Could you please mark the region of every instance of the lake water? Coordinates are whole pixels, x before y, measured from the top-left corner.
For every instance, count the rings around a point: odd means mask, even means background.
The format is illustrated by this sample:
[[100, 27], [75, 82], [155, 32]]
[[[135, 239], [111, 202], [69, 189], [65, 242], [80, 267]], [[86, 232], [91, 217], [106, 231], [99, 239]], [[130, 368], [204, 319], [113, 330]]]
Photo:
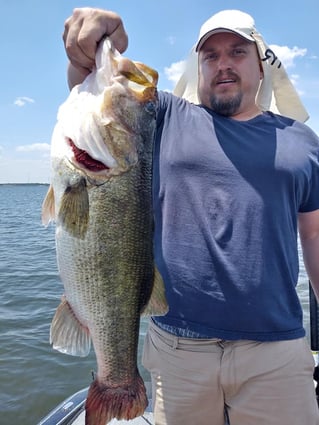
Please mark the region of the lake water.
[[[41, 224], [41, 205], [48, 188], [46, 185], [0, 185], [0, 332], [0, 425], [11, 425], [15, 424], [34, 425], [57, 404], [73, 393], [89, 385], [96, 366], [93, 350], [87, 358], [80, 358], [64, 355], [52, 349], [49, 343], [49, 327], [63, 290], [58, 274], [55, 255], [54, 226], [44, 228]], [[304, 311], [304, 320], [307, 333], [309, 325], [308, 290], [307, 278], [301, 261], [300, 277], [298, 285], [298, 291]], [[146, 321], [142, 321], [141, 330], [141, 342], [145, 334]], [[148, 382], [149, 377], [146, 371], [141, 367], [142, 377]], [[139, 360], [141, 352], [141, 347], [139, 348]]]

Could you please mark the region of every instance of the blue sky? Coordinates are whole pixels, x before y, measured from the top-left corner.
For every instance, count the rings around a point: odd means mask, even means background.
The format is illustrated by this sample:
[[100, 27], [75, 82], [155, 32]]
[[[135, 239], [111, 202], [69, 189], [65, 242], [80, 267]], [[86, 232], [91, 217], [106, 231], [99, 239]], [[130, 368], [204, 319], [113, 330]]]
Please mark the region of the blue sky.
[[239, 9], [252, 15], [259, 30], [268, 44], [278, 46], [273, 49], [285, 65], [288, 73], [301, 96], [310, 116], [308, 125], [319, 135], [319, 54], [316, 30], [318, 26], [318, 0], [306, 0], [294, 3], [290, 1], [225, 0], [221, 2], [209, 0], [199, 0], [192, 2], [185, 0], [97, 0], [93, 1], [55, 0], [0, 0], [1, 12], [0, 38], [1, 50], [0, 80], [1, 84], [0, 109], [1, 122], [0, 141], [0, 183], [33, 182], [50, 182], [50, 138], [55, 124], [58, 107], [67, 97], [66, 71], [67, 61], [61, 37], [65, 20], [72, 12], [73, 8], [86, 6], [105, 8], [115, 11], [122, 16], [129, 36], [129, 47], [125, 54], [132, 59], [144, 62], [157, 70], [160, 76], [159, 89], [172, 90], [183, 61], [196, 40], [200, 26], [211, 15], [223, 9]]

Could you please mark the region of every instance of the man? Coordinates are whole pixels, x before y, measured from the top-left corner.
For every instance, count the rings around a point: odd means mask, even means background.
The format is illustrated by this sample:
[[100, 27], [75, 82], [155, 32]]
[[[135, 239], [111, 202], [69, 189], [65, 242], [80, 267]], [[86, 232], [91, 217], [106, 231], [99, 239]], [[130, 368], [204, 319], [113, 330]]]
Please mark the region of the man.
[[[252, 17], [239, 11], [225, 11], [212, 17], [203, 25], [195, 50], [198, 57], [198, 106], [169, 93], [159, 93], [154, 163], [155, 260], [165, 282], [170, 311], [166, 316], [153, 318], [145, 342], [143, 363], [150, 371], [152, 377], [155, 423], [173, 425], [202, 424], [223, 425], [226, 417], [231, 425], [319, 425], [319, 418], [312, 379], [314, 365], [302, 324], [302, 310], [295, 290], [298, 274], [297, 230], [298, 223], [306, 268], [317, 296], [319, 292], [319, 142], [317, 136], [302, 123], [264, 110], [256, 100], [266, 74], [265, 59], [261, 54]], [[119, 51], [124, 51], [127, 45], [127, 37], [120, 17], [111, 12], [94, 9], [76, 9], [66, 23], [64, 37], [67, 54], [70, 60], [69, 77], [70, 87], [82, 81], [93, 67], [96, 45], [106, 33], [110, 37]]]

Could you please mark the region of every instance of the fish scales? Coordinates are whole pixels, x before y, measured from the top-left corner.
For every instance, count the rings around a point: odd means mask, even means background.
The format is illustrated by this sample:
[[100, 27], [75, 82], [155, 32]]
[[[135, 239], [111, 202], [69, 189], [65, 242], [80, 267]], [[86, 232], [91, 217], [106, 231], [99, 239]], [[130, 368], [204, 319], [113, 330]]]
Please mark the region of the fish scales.
[[[123, 189], [120, 193], [114, 192], [111, 181], [89, 192], [89, 202], [92, 208], [97, 207], [99, 213], [90, 217], [89, 229], [84, 240], [73, 238], [66, 231], [57, 240], [58, 263], [66, 282], [65, 295], [72, 306], [76, 315], [84, 326], [91, 322], [94, 316], [106, 321], [107, 326], [102, 326], [97, 329], [103, 329], [104, 334], [97, 340], [99, 344], [109, 344], [109, 350], [112, 349], [112, 339], [119, 337], [123, 339], [121, 346], [125, 345], [129, 339], [125, 338], [122, 329], [130, 331], [132, 327], [132, 319], [128, 316], [132, 313], [136, 317], [149, 294], [153, 277], [152, 254], [152, 247], [149, 237], [141, 236], [152, 232], [152, 219], [144, 213], [150, 210], [146, 203], [151, 201], [143, 195], [143, 187], [136, 188], [134, 174], [138, 171], [135, 169], [121, 179], [126, 180], [130, 177], [131, 182], [123, 181]], [[131, 281], [136, 281], [140, 289], [133, 286]], [[94, 287], [88, 284], [93, 278], [95, 282]], [[136, 192], [126, 190], [130, 187], [134, 187]], [[113, 346], [117, 349], [120, 340]], [[129, 323], [125, 326], [121, 325], [125, 321]], [[134, 226], [130, 225], [133, 216]], [[103, 313], [107, 307], [108, 314]], [[74, 269], [68, 266], [73, 263]], [[131, 333], [136, 335], [136, 329]], [[126, 301], [123, 305], [123, 296]], [[119, 374], [122, 368], [118, 368]], [[110, 216], [112, 221], [108, 222]]]
[[106, 38], [99, 47], [96, 60], [97, 68], [79, 87], [73, 89], [67, 101], [60, 107], [57, 124], [52, 137], [52, 183], [43, 204], [43, 221], [46, 225], [51, 219], [56, 221], [56, 244], [58, 268], [64, 287], [64, 294], [52, 322], [50, 339], [54, 348], [67, 354], [84, 356], [88, 354], [92, 340], [97, 362], [97, 375], [90, 387], [86, 403], [86, 425], [104, 425], [112, 419], [131, 419], [142, 414], [147, 406], [146, 390], [137, 368], [137, 348], [141, 313], [154, 314], [165, 314], [167, 310], [163, 282], [154, 265], [152, 247], [153, 221], [151, 188], [152, 184], [152, 150], [155, 125], [156, 89], [157, 73], [142, 64], [132, 62], [120, 55]]

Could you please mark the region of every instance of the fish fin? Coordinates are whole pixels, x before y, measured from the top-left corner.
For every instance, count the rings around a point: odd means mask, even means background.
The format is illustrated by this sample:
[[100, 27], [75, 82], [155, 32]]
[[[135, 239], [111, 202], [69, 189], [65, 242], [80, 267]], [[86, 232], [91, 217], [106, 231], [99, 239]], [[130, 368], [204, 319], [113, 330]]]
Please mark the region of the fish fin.
[[43, 202], [42, 207], [42, 224], [46, 226], [53, 220], [55, 219], [55, 202], [54, 191], [52, 186], [51, 184]]
[[81, 178], [76, 184], [68, 186], [62, 196], [59, 210], [58, 217], [63, 227], [73, 236], [82, 239], [84, 238], [88, 227], [89, 217], [89, 198], [85, 178]]
[[85, 425], [104, 425], [109, 422], [114, 418], [121, 420], [130, 420], [142, 415], [144, 412], [148, 404], [145, 387], [142, 379], [139, 374], [130, 385], [117, 386], [108, 386], [99, 382], [97, 379], [92, 383], [89, 389], [85, 405], [86, 414], [85, 417]]
[[165, 315], [168, 311], [168, 306], [167, 301], [165, 295], [165, 289], [163, 280], [161, 275], [156, 266], [154, 269], [154, 280], [152, 292], [149, 301], [143, 309], [141, 313], [144, 316], [150, 315], [153, 316], [158, 316]]
[[53, 344], [53, 348], [63, 353], [75, 356], [85, 357], [89, 354], [91, 341], [88, 329], [83, 326], [76, 317], [70, 305], [64, 297], [63, 297], [61, 302], [56, 311], [51, 324], [50, 335], [50, 344]]

